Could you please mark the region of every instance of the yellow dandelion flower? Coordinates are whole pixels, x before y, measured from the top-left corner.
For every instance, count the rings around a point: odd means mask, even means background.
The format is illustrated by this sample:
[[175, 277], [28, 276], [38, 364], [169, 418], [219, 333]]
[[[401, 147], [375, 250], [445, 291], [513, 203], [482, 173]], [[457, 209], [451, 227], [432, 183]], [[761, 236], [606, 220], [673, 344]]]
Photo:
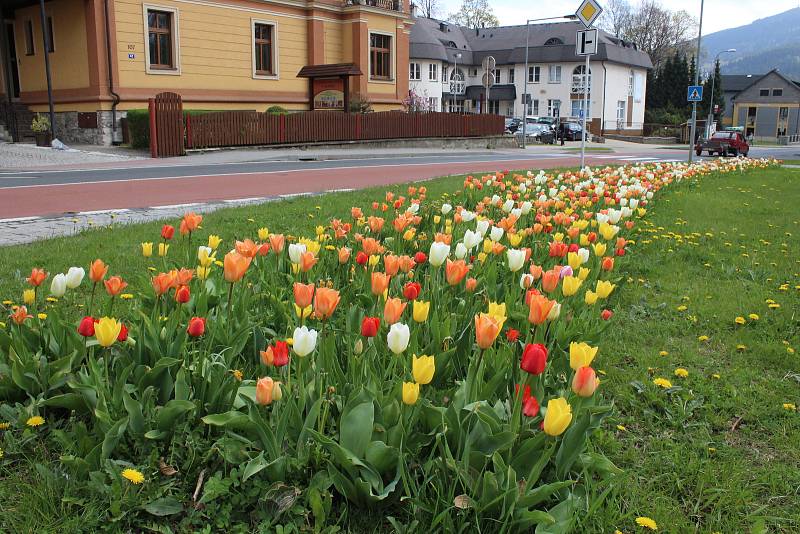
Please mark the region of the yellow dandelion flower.
[[123, 470], [121, 474], [123, 478], [127, 479], [132, 483], [136, 485], [142, 484], [145, 479], [143, 473], [137, 470], [128, 468], [128, 469]]
[[616, 425], [616, 427], [619, 431], [626, 432], [627, 430], [627, 428], [623, 425]]
[[795, 349], [792, 347], [787, 347], [787, 353], [792, 354], [796, 353], [795, 352]]
[[738, 316], [735, 319], [735, 323], [738, 325], [742, 325], [746, 324], [746, 319], [745, 321], [744, 317]]
[[637, 525], [654, 531], [658, 530], [657, 524], [652, 518], [646, 517], [637, 517], [635, 521]]
[[713, 376], [711, 377], [715, 379], [719, 379], [722, 377], [719, 374], [715, 373], [710, 376]]
[[1, 423], [0, 424], [0, 430], [6, 430], [11, 427], [9, 422], [3, 422]]
[[759, 319], [759, 315], [754, 313], [752, 313], [748, 315], [748, 318], [753, 321], [758, 321]]
[[678, 311], [683, 312], [681, 311], [686, 311], [688, 309], [686, 305], [681, 305], [676, 308], [677, 310]]
[[38, 319], [43, 320], [44, 320], [47, 318], [47, 314], [45, 313], [38, 313], [37, 315]]
[[120, 298], [125, 300], [129, 300], [134, 298], [134, 295], [129, 293], [124, 293], [120, 295]]
[[4, 305], [9, 306], [13, 304], [13, 301], [11, 300], [3, 300], [2, 303]]
[[747, 349], [746, 345], [742, 344], [738, 344], [736, 347], [737, 351], [743, 351]]
[[707, 449], [710, 454], [712, 454], [716, 452], [718, 450], [714, 447], [708, 447]]
[[767, 304], [770, 309], [776, 309], [780, 308], [780, 304], [776, 303]]
[[45, 421], [43, 417], [39, 416], [32, 416], [26, 421], [26, 425], [30, 427], [37, 427], [45, 423]]
[[45, 299], [49, 302], [54, 303], [58, 302], [58, 298], [54, 297], [48, 297]]
[[709, 336], [705, 335], [702, 335], [698, 337], [698, 341], [702, 342], [706, 342], [709, 340]]
[[689, 373], [687, 372], [689, 371], [684, 368], [676, 368], [673, 374], [677, 377], [684, 378], [688, 377]]
[[664, 378], [656, 378], [654, 379], [653, 380], [653, 384], [660, 387], [667, 389], [672, 387], [672, 383], [668, 380]]
[[661, 356], [667, 356], [669, 355], [668, 351], [663, 350], [659, 352], [660, 357]]
[[241, 370], [237, 369], [231, 371], [234, 377], [237, 381], [242, 381], [243, 379], [243, 374]]
[[796, 405], [792, 403], [784, 403], [783, 406], [783, 408], [789, 411], [796, 411]]

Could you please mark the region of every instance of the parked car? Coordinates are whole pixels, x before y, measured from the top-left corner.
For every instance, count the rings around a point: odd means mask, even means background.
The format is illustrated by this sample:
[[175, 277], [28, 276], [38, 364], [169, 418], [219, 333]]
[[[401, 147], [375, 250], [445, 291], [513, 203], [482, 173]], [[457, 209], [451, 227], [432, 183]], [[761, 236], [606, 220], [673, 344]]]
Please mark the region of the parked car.
[[582, 126], [580, 124], [573, 122], [566, 122], [562, 123], [564, 134], [565, 140], [572, 141], [581, 140], [581, 136], [583, 132]]
[[[545, 144], [554, 144], [555, 140], [555, 134], [551, 128], [547, 124], [539, 123], [534, 123], [528, 122], [525, 128], [525, 132], [526, 138]], [[522, 137], [522, 128], [520, 128], [517, 133], [518, 136]]]
[[719, 131], [712, 134], [711, 138], [699, 140], [695, 145], [695, 151], [698, 157], [704, 152], [707, 152], [709, 156], [716, 154], [723, 156], [729, 155], [734, 156], [741, 155], [746, 157], [748, 155], [750, 146], [741, 132], [737, 131]]
[[505, 133], [510, 134], [514, 134], [520, 127], [522, 123], [522, 120], [518, 118], [505, 118]]
[[537, 117], [536, 120], [537, 123], [544, 124], [548, 125], [551, 129], [555, 131], [558, 119], [557, 119], [553, 117]]

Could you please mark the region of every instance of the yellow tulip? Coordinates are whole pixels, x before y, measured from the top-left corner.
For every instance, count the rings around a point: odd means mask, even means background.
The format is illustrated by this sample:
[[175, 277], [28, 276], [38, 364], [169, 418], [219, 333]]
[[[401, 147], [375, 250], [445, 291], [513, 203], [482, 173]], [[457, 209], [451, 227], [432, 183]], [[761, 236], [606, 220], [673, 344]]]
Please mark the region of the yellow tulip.
[[522, 241], [523, 237], [524, 236], [520, 233], [516, 233], [512, 234], [507, 234], [508, 240], [512, 247], [518, 247]]
[[558, 232], [553, 235], [553, 240], [556, 242], [562, 242], [564, 238], [564, 233], [562, 232]]
[[163, 257], [167, 255], [168, 251], [170, 245], [162, 242], [163, 243], [159, 243], [158, 249], [158, 253], [159, 257]]
[[505, 303], [497, 304], [499, 303], [490, 302], [487, 314], [497, 319], [500, 325], [501, 330], [504, 323], [507, 318], [506, 307]]
[[585, 303], [590, 306], [595, 304], [596, 303], [598, 299], [598, 294], [590, 290], [587, 290], [585, 294]]
[[412, 362], [412, 374], [415, 381], [419, 384], [425, 385], [430, 383], [433, 377], [435, 370], [435, 364], [434, 357], [425, 355], [418, 357], [414, 354]]
[[580, 245], [584, 247], [589, 245], [590, 243], [587, 234], [580, 234], [579, 239]]
[[324, 234], [325, 232], [325, 227], [321, 225], [317, 225], [315, 229], [315, 232], [317, 236], [320, 236]]
[[95, 324], [95, 336], [99, 344], [103, 347], [110, 347], [117, 339], [120, 333], [122, 326], [122, 324], [113, 318], [103, 317]]
[[570, 367], [576, 371], [582, 367], [590, 366], [598, 350], [598, 347], [592, 347], [584, 342], [577, 343], [575, 342], [571, 342], [569, 347], [570, 359]]
[[222, 241], [222, 239], [218, 236], [213, 234], [208, 236], [208, 247], [212, 249], [212, 250], [216, 250]]
[[34, 304], [36, 295], [35, 290], [31, 288], [32, 289], [25, 289], [23, 292], [23, 302], [26, 306], [30, 306]]
[[579, 278], [574, 276], [567, 276], [563, 278], [562, 287], [562, 292], [565, 297], [568, 297], [573, 295], [577, 292], [583, 281]]
[[266, 241], [269, 237], [269, 230], [265, 227], [261, 227], [263, 228], [259, 228], [257, 233], [259, 241]]
[[142, 253], [143, 257], [151, 257], [153, 253], [153, 243], [151, 242], [142, 242], [141, 245]]
[[603, 299], [607, 298], [612, 292], [616, 286], [608, 281], [604, 281], [598, 280], [596, 284], [596, 291], [599, 297]]
[[430, 301], [425, 301], [415, 300], [413, 303], [413, 321], [420, 323], [427, 321], [429, 315], [430, 307]]
[[208, 267], [213, 264], [216, 259], [215, 254], [209, 254], [208, 249], [202, 247], [198, 249], [198, 260], [201, 266]]
[[619, 227], [611, 225], [607, 223], [602, 223], [599, 227], [599, 231], [603, 238], [607, 241], [613, 239], [619, 231]]
[[416, 230], [415, 228], [411, 228], [407, 230], [406, 230], [403, 235], [404, 240], [409, 241], [413, 240], [416, 234]]
[[569, 252], [567, 258], [568, 264], [574, 271], [578, 269], [582, 263], [580, 256], [575, 252]]
[[404, 404], [408, 405], [412, 405], [416, 403], [418, 399], [419, 395], [419, 384], [415, 383], [408, 382], [404, 382], [402, 388], [402, 399]]
[[578, 270], [578, 274], [577, 276], [580, 280], [585, 281], [590, 273], [590, 269], [583, 267], [582, 267]]
[[607, 249], [607, 245], [604, 243], [596, 243], [592, 246], [596, 256], [601, 257], [605, 255]]
[[490, 239], [486, 238], [488, 239], [484, 239], [483, 246], [483, 252], [487, 254], [491, 253], [493, 248], [493, 243]]
[[198, 266], [196, 270], [197, 276], [198, 278], [202, 280], [206, 280], [209, 276], [211, 271], [211, 267], [209, 266]]
[[380, 260], [380, 256], [378, 255], [372, 255], [369, 257], [368, 264], [371, 268], [372, 267], [376, 266], [379, 262]]
[[436, 214], [433, 218], [434, 223], [436, 224], [440, 224], [441, 220], [441, 216], [437, 215]]
[[572, 414], [571, 407], [565, 398], [560, 397], [558, 398], [549, 400], [543, 424], [543, 429], [545, 433], [551, 436], [557, 436], [562, 434], [570, 424], [572, 419]]
[[481, 252], [480, 252], [477, 257], [477, 258], [480, 263], [484, 263], [486, 260], [488, 256], [487, 253]]

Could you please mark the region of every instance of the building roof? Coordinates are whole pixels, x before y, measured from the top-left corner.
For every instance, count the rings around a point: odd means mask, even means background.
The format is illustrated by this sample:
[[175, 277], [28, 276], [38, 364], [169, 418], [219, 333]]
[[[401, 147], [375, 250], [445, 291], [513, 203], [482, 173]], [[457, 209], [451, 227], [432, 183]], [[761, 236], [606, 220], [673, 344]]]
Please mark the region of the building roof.
[[758, 74], [756, 75], [721, 75], [721, 79], [724, 92], [739, 92], [750, 86], [755, 81], [762, 78], [764, 74]]
[[[498, 65], [525, 63], [525, 44], [527, 39], [529, 44], [528, 53], [530, 63], [547, 62], [579, 62], [584, 60], [575, 55], [576, 31], [584, 28], [580, 22], [569, 22], [531, 25], [529, 34], [526, 25], [471, 29], [434, 19], [417, 18], [410, 34], [410, 58], [444, 60], [452, 64], [455, 53], [463, 54], [457, 61], [468, 65], [479, 65], [485, 56], [493, 55]], [[652, 69], [652, 63], [648, 55], [637, 48], [635, 44], [622, 41], [601, 30], [598, 51], [592, 60], [609, 61]]]

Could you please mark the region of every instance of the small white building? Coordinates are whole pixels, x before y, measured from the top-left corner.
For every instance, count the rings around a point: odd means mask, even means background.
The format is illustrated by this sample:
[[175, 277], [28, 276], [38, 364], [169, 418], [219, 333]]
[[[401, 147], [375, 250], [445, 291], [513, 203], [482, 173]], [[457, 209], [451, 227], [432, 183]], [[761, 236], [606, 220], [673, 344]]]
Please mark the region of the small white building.
[[[541, 116], [579, 119], [583, 103], [585, 58], [575, 55], [576, 31], [583, 28], [579, 22], [530, 25], [527, 76], [525, 69], [526, 25], [472, 29], [433, 19], [417, 18], [411, 32], [410, 44], [409, 89], [428, 101], [431, 110], [438, 111], [479, 113], [483, 110], [512, 117]], [[591, 57], [589, 84], [589, 108], [587, 118], [594, 133], [622, 133], [632, 136], [641, 133], [644, 117], [647, 70], [653, 67], [648, 55], [638, 49], [634, 43], [625, 42], [601, 31], [597, 54]], [[482, 62], [487, 55], [495, 58], [494, 84], [488, 92], [484, 88]]]

